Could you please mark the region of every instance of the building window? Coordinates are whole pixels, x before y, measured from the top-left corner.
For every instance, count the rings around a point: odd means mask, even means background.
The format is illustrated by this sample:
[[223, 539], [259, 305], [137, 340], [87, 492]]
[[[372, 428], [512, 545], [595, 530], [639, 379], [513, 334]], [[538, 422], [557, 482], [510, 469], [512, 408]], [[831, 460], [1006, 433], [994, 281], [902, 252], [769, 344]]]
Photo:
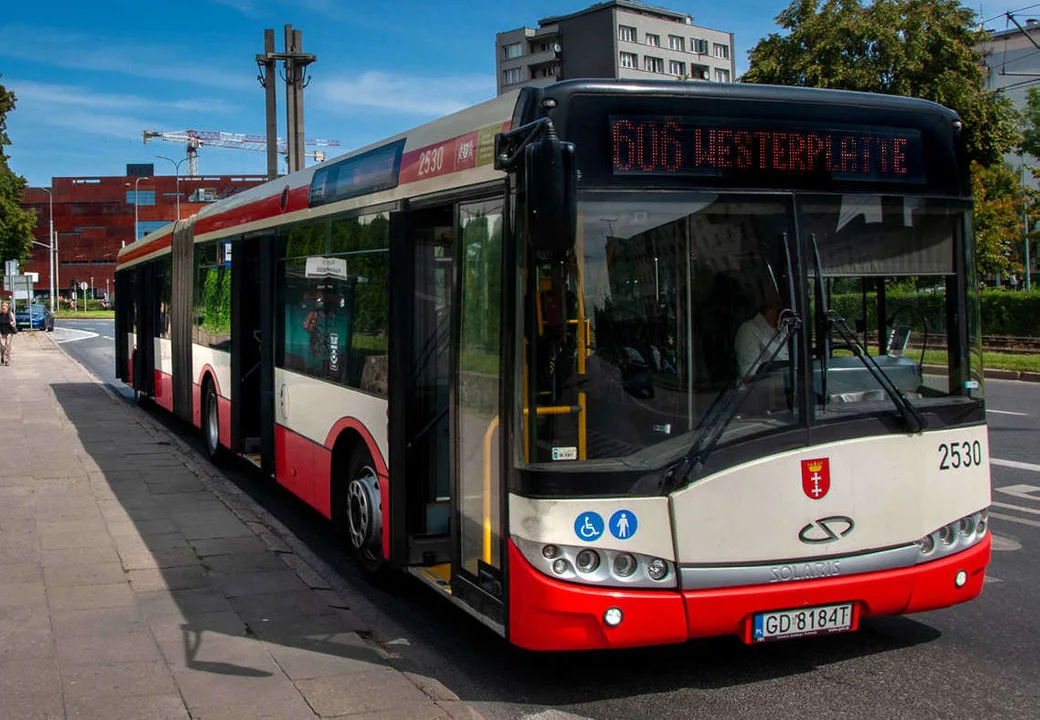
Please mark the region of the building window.
[[646, 56], [644, 59], [644, 70], [648, 72], [660, 73], [664, 73], [664, 63], [662, 58]]
[[669, 60], [669, 74], [678, 77], [684, 77], [686, 74], [686, 66], [684, 62]]
[[522, 54], [522, 43], [513, 43], [503, 47], [504, 55], [504, 59], [508, 60], [520, 57]]
[[713, 46], [713, 53], [715, 57], [725, 59], [729, 59], [729, 47], [723, 44], [715, 43]]
[[690, 46], [691, 52], [698, 54], [708, 54], [708, 41], [705, 39], [690, 38]]
[[545, 66], [537, 70], [537, 77], [543, 78], [552, 77], [556, 77], [556, 66]]
[[725, 69], [715, 69], [715, 82], [730, 82], [730, 74], [729, 70]]
[[628, 26], [619, 25], [619, 40], [627, 42], [636, 42], [636, 28]]
[[660, 39], [659, 35], [647, 33], [645, 37], [646, 37], [646, 45], [653, 47], [660, 47]]
[[126, 204], [130, 205], [147, 206], [154, 206], [156, 203], [156, 194], [154, 190], [146, 190], [140, 191], [126, 190]]
[[521, 81], [521, 72], [520, 68], [511, 68], [504, 71], [504, 84], [508, 85], [518, 83]]
[[683, 38], [679, 36], [669, 35], [669, 48], [672, 50], [682, 52], [685, 50], [685, 43]]
[[621, 52], [620, 55], [620, 66], [623, 68], [637, 68], [637, 55], [633, 53]]

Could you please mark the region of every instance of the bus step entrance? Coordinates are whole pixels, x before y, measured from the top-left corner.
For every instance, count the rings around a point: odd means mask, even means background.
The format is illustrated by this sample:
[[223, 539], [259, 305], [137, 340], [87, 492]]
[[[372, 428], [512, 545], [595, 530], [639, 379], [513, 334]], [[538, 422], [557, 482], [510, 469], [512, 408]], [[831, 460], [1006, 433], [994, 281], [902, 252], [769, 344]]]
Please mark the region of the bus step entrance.
[[450, 563], [444, 563], [426, 567], [410, 567], [409, 572], [414, 575], [427, 584], [447, 594], [452, 594], [450, 582], [451, 574], [451, 567]]

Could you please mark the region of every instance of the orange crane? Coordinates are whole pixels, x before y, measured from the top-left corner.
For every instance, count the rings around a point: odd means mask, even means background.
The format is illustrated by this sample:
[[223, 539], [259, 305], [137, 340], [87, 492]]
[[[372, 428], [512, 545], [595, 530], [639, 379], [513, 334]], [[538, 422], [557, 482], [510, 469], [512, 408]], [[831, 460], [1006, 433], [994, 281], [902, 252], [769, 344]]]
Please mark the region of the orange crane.
[[[203, 146], [232, 148], [262, 152], [266, 150], [266, 136], [218, 131], [189, 130], [169, 132], [147, 130], [143, 132], [143, 141], [146, 145], [152, 138], [186, 145], [187, 176], [198, 176], [198, 150]], [[321, 147], [340, 147], [340, 141], [325, 139], [310, 139], [305, 141], [306, 145]], [[319, 162], [325, 161], [325, 152], [321, 150], [305, 152], [305, 155]], [[278, 153], [287, 155], [287, 144], [284, 138], [277, 138]]]

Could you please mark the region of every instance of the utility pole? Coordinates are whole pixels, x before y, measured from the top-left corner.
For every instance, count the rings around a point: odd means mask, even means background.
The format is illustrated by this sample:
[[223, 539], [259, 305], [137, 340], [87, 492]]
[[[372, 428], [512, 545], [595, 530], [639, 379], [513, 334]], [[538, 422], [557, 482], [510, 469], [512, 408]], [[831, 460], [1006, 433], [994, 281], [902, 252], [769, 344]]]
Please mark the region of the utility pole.
[[305, 166], [304, 133], [303, 90], [309, 82], [306, 72], [307, 66], [317, 60], [315, 55], [302, 52], [302, 31], [292, 29], [292, 25], [284, 25], [285, 52], [279, 53], [274, 51], [274, 30], [265, 30], [265, 52], [255, 56], [260, 72], [259, 81], [266, 91], [266, 110], [268, 173], [269, 178], [277, 177], [276, 128], [276, 106], [273, 81], [276, 61], [282, 61], [284, 72], [282, 78], [286, 85], [286, 100], [288, 171], [293, 172]]
[[1020, 183], [1023, 194], [1023, 204], [1022, 215], [1023, 227], [1025, 287], [1027, 291], [1031, 290], [1030, 249], [1030, 239], [1029, 235], [1030, 231], [1028, 216], [1028, 207], [1026, 193], [1026, 187], [1024, 153], [1020, 151]]
[[269, 181], [275, 179], [278, 175], [276, 86], [274, 82], [275, 72], [275, 38], [273, 29], [265, 29], [264, 34], [264, 54], [256, 56], [259, 72], [258, 80], [265, 90], [266, 106], [265, 112], [266, 120], [266, 139], [267, 175]]

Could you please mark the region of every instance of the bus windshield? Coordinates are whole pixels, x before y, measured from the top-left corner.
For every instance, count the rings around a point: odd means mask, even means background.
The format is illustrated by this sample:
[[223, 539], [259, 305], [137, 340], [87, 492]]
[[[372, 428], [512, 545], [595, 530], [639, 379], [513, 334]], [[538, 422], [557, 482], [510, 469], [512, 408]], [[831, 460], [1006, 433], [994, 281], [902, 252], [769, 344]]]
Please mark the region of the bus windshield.
[[[537, 296], [529, 320], [529, 361], [534, 366], [528, 406], [537, 405], [537, 421], [528, 432], [528, 461], [627, 459], [633, 463], [654, 465], [685, 452], [691, 435], [717, 399], [742, 375], [746, 374], [774, 333], [780, 311], [791, 306], [790, 247], [791, 200], [783, 196], [674, 193], [649, 194], [589, 192], [580, 200], [578, 252], [568, 261], [537, 264]], [[790, 384], [782, 373], [758, 373], [756, 393], [744, 404], [740, 426], [747, 432], [766, 431], [795, 423], [790, 402]], [[773, 360], [787, 365], [789, 354], [785, 346]]]
[[[580, 198], [577, 250], [568, 259], [536, 259], [534, 277], [528, 279], [525, 419], [534, 406], [536, 422], [524, 425], [524, 461], [566, 467], [560, 460], [584, 460], [583, 468], [656, 468], [681, 457], [704, 432], [704, 425], [723, 421], [722, 444], [795, 427], [811, 414], [817, 422], [839, 421], [851, 415], [889, 413], [917, 414], [915, 409], [980, 397], [981, 386], [968, 378], [968, 349], [956, 344], [956, 319], [961, 295], [954, 255], [965, 250], [968, 209], [963, 203], [901, 197], [773, 194], [586, 191]], [[780, 317], [809, 309], [768, 363], [762, 352], [777, 335]], [[718, 413], [741, 381], [749, 386], [735, 413]], [[811, 374], [815, 408], [797, 408]], [[801, 280], [791, 270], [800, 241], [804, 266]], [[808, 333], [809, 358], [798, 360], [802, 333]]]

